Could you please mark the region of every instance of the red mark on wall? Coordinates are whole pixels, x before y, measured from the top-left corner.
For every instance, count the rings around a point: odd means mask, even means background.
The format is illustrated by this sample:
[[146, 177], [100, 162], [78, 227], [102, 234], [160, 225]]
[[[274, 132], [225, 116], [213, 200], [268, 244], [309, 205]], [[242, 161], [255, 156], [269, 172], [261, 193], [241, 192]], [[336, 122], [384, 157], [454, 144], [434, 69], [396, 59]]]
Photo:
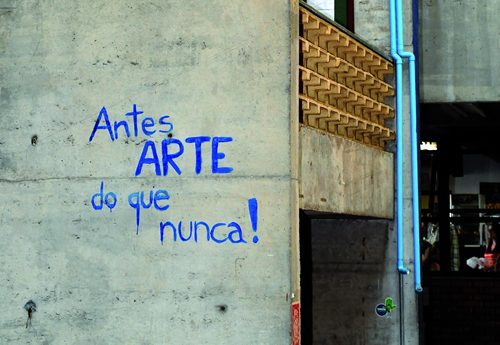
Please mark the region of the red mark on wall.
[[293, 303], [292, 304], [292, 345], [300, 345], [301, 341], [300, 340], [300, 302], [295, 302]]

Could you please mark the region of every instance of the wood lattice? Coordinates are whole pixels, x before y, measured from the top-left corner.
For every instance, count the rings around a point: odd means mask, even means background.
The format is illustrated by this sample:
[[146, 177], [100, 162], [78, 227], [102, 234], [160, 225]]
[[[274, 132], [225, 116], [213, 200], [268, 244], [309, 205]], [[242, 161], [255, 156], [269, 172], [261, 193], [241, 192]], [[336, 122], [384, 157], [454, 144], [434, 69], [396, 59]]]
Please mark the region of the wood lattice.
[[299, 98], [301, 104], [302, 120], [304, 124], [378, 148], [384, 148], [385, 142], [395, 139], [394, 132], [385, 126], [385, 120], [394, 117], [394, 110], [387, 102], [388, 98], [394, 96], [394, 88], [384, 80], [393, 75], [393, 66], [391, 62], [332, 25], [301, 7], [301, 16], [300, 61], [299, 72], [301, 85]]

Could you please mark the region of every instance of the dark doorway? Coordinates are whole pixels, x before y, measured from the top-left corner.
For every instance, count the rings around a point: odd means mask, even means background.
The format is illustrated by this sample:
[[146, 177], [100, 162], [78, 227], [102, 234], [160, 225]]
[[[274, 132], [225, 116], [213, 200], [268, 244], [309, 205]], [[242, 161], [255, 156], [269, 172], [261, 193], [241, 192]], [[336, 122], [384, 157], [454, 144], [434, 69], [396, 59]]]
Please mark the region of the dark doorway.
[[[300, 227], [302, 343], [323, 345], [338, 344], [369, 344], [371, 339], [377, 338], [376, 344], [390, 343], [389, 329], [376, 329], [370, 326], [378, 322], [374, 309], [379, 301], [383, 302], [389, 292], [384, 286], [384, 281], [392, 281], [397, 278], [397, 274], [387, 257], [389, 240], [391, 232], [390, 226], [391, 222], [387, 220], [358, 218], [335, 215], [320, 215], [301, 211]], [[396, 294], [397, 284], [391, 283], [391, 287]]]

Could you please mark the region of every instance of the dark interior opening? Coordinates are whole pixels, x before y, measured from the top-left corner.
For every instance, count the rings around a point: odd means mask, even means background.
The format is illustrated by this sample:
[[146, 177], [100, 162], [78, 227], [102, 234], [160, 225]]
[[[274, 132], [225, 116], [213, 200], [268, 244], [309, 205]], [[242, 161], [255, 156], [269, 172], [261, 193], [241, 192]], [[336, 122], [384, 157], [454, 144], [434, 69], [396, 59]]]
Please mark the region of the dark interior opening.
[[[354, 0], [331, 0], [334, 1], [335, 11], [335, 21], [342, 26], [353, 33], [355, 32], [354, 17]], [[311, 3], [311, 1], [304, 0], [305, 3]]]
[[[499, 148], [500, 118], [500, 102], [465, 102], [461, 103], [440, 103], [422, 104], [420, 114], [422, 142], [436, 142], [437, 150], [420, 152], [421, 205], [422, 267], [424, 294], [421, 299], [423, 310], [420, 323], [425, 345], [442, 344], [498, 344], [500, 311], [498, 293], [500, 286], [499, 260], [500, 246], [492, 249], [492, 239], [500, 221], [500, 152]], [[483, 266], [471, 258], [483, 258]]]
[[[378, 317], [375, 313], [375, 306], [392, 293], [381, 281], [393, 281], [397, 274], [394, 269], [394, 262], [388, 260], [388, 252], [393, 249], [389, 244], [389, 237], [391, 232], [390, 221], [386, 220], [344, 216], [332, 214], [321, 214], [302, 211], [300, 215], [301, 298], [301, 336], [303, 344], [316, 344], [320, 345], [366, 343], [366, 339], [377, 338], [383, 343], [390, 343], [390, 331], [365, 327], [378, 321]], [[390, 284], [393, 294], [397, 294], [397, 284]]]

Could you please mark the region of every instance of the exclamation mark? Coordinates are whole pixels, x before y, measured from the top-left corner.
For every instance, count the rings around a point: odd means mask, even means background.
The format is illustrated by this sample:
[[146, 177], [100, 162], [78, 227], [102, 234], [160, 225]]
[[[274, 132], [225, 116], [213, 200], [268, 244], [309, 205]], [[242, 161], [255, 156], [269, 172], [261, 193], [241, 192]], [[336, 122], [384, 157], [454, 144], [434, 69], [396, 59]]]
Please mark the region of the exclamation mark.
[[[252, 224], [252, 228], [255, 234], [256, 232], [257, 232], [258, 222], [258, 206], [257, 199], [255, 198], [250, 198], [252, 199], [248, 199], [248, 204], [250, 219]], [[253, 237], [253, 243], [258, 243], [259, 239], [257, 235], [256, 234]]]

